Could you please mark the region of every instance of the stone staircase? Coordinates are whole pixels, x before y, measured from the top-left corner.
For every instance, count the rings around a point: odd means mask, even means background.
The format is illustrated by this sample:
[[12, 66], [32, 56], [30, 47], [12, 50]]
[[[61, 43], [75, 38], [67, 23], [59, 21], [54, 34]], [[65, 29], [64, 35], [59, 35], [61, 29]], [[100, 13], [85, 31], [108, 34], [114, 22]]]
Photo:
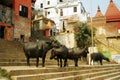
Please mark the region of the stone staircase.
[[23, 49], [22, 44], [18, 41], [7, 41], [3, 39], [0, 39], [0, 56], [3, 58], [13, 58], [11, 59], [16, 58], [16, 59], [19, 58], [25, 58], [24, 54], [23, 53]]
[[[74, 67], [74, 61], [69, 60], [68, 62], [69, 66], [67, 67], [59, 68], [57, 65], [57, 61], [55, 60], [50, 60], [49, 58], [50, 54], [49, 54], [50, 52], [47, 53], [46, 61], [45, 65], [46, 63], [45, 67], [41, 67], [41, 58], [39, 62], [39, 67], [35, 67], [35, 63], [36, 61], [37, 60], [33, 59], [30, 60], [31, 66], [26, 66], [26, 59], [23, 52], [21, 43], [12, 41], [7, 41], [0, 39], [0, 67], [8, 71], [8, 73], [12, 78], [14, 80], [119, 80], [120, 78], [120, 64], [116, 64], [111, 62], [109, 63], [105, 61], [102, 63], [105, 65], [96, 65], [92, 66], [85, 64], [87, 63], [83, 61], [79, 61], [79, 67]], [[7, 80], [5, 79], [0, 79], [1, 80]]]
[[[1, 56], [0, 61], [0, 66], [26, 66], [26, 58], [23, 51], [22, 43], [21, 43], [18, 41], [7, 41], [3, 39], [0, 39], [0, 58]], [[49, 53], [51, 52], [48, 52], [48, 56], [47, 54], [46, 58], [47, 56], [46, 60], [46, 64], [49, 65], [52, 63], [53, 64], [57, 64], [57, 62], [53, 60], [50, 61], [49, 56], [50, 56]], [[36, 63], [36, 59], [30, 59], [30, 61], [31, 65], [35, 65]], [[41, 61], [42, 62], [40, 57], [39, 65], [41, 65]]]
[[6, 69], [11, 76], [13, 80], [120, 80], [120, 64], [106, 64], [104, 65], [96, 65], [92, 66], [88, 65], [80, 65], [79, 67], [75, 67], [72, 65], [68, 67], [58, 68], [60, 67], [55, 66], [39, 67], [37, 68], [33, 66], [29, 67], [25, 66], [17, 67], [19, 66], [5, 67], [1, 67], [5, 69]]
[[120, 41], [117, 39], [113, 39], [113, 41], [111, 42], [107, 40], [105, 36], [98, 36], [100, 37], [96, 36], [96, 42], [100, 42], [99, 43], [104, 45], [108, 47], [113, 49], [114, 51], [118, 52], [119, 55], [120, 51], [120, 45], [117, 44], [120, 44]]

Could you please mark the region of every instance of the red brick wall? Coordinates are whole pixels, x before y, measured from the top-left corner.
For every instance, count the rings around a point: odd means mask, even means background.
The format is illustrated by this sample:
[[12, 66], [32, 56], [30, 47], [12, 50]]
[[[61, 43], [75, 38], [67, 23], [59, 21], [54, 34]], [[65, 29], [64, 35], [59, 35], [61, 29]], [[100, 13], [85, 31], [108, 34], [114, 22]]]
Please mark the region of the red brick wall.
[[[32, 5], [31, 0], [14, 0], [13, 6], [14, 14], [14, 38], [20, 39], [20, 36], [23, 35], [25, 36], [25, 39], [23, 40], [28, 41], [31, 34], [31, 28], [30, 30], [31, 26], [31, 10], [32, 12], [31, 5]], [[28, 8], [28, 17], [23, 17], [19, 15], [19, 12], [20, 8], [19, 10], [20, 5], [24, 6]]]
[[16, 14], [19, 14], [19, 7], [20, 5], [24, 5], [24, 6], [28, 7], [28, 19], [31, 19], [31, 7], [32, 3], [31, 5], [31, 0], [14, 0], [14, 4], [13, 8]]

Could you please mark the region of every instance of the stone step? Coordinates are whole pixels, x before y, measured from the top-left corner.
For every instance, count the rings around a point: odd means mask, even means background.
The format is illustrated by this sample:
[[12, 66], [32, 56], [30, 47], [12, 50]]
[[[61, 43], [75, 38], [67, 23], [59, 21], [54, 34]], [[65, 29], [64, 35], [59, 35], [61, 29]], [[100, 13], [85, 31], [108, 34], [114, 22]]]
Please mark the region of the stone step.
[[[0, 66], [26, 66], [27, 64], [27, 62], [25, 58], [23, 59], [19, 58], [21, 59], [14, 58], [8, 59], [2, 58], [4, 59], [0, 59]], [[55, 60], [46, 59], [45, 61], [45, 65], [57, 65], [57, 61]], [[35, 65], [36, 63], [36, 59], [30, 59], [30, 65]], [[39, 61], [39, 65], [43, 64], [42, 63], [42, 59], [40, 57]], [[79, 65], [82, 64], [86, 64], [86, 62], [79, 61]], [[68, 64], [74, 64], [74, 62], [73, 61], [69, 61], [68, 59]]]
[[115, 77], [110, 77], [104, 80], [120, 80], [120, 72], [119, 75], [113, 76]]
[[[120, 71], [120, 69], [115, 69], [117, 70], [113, 70], [101, 71], [101, 70], [97, 72], [96, 71], [90, 72], [83, 74], [72, 75], [68, 76], [55, 78], [47, 79], [48, 80], [82, 80], [80, 79], [87, 80], [103, 80], [104, 78], [101, 79], [101, 76], [100, 78], [97, 76], [105, 75], [109, 73], [112, 75], [112, 73], [115, 73]], [[90, 77], [96, 77], [96, 79], [88, 78]]]
[[[0, 66], [26, 66], [26, 58], [0, 58]], [[57, 65], [57, 61], [55, 60], [51, 60], [48, 58], [46, 58], [45, 63], [45, 65]], [[83, 65], [87, 65], [87, 63], [88, 62], [79, 60], [78, 62], [78, 66]], [[36, 59], [30, 59], [30, 63], [31, 65], [35, 65], [36, 63]], [[109, 62], [103, 61], [103, 64], [117, 64], [114, 62]], [[74, 66], [74, 61], [72, 60], [68, 60], [68, 67], [69, 65], [69, 64], [73, 64]], [[42, 63], [42, 59], [40, 57], [39, 61], [39, 65], [43, 64]]]
[[8, 80], [5, 78], [1, 78], [0, 76], [0, 80]]
[[[15, 63], [11, 62], [0, 62], [0, 66], [27, 66], [27, 63], [25, 62], [13, 62]], [[46, 61], [45, 66], [54, 65], [58, 66], [57, 65], [57, 63], [47, 62]], [[30, 66], [36, 66], [36, 62], [32, 62], [31, 61]], [[42, 66], [42, 62], [39, 62], [39, 66]]]
[[106, 74], [98, 76], [97, 76], [90, 78], [85, 79], [87, 80], [102, 80], [106, 79], [110, 77], [114, 77], [120, 75], [119, 69], [117, 72], [113, 72]]
[[[53, 67], [55, 68], [43, 68], [37, 69], [39, 68], [35, 69], [29, 69], [17, 70], [13, 70], [9, 72], [11, 76], [12, 74], [14, 76], [21, 75], [25, 75], [29, 74], [27, 75], [31, 74], [35, 74], [44, 73], [48, 73], [61, 72], [65, 72], [73, 70], [77, 71], [82, 70], [79, 72], [84, 73], [85, 73], [89, 71], [89, 70], [96, 71], [100, 71], [99, 70], [99, 68], [97, 68], [97, 70], [96, 69], [95, 67], [95, 69], [91, 68], [93, 69], [87, 68], [83, 68], [79, 67], [77, 68], [73, 67], [63, 68], [59, 68]], [[100, 68], [101, 70], [105, 70], [114, 69], [112, 68], [116, 69], [119, 67], [117, 67], [113, 68], [115, 67], [110, 67], [108, 68]]]
[[[1, 60], [0, 58], [0, 66], [23, 66], [27, 65], [26, 58], [17, 58], [19, 59], [15, 58], [7, 59], [6, 58], [2, 58]], [[49, 65], [57, 65], [57, 61], [55, 60], [46, 59], [45, 61], [47, 62], [44, 64]], [[36, 63], [36, 59], [30, 59], [30, 63], [31, 65], [35, 65]], [[40, 57], [39, 61], [39, 65], [43, 64], [42, 63], [42, 59]]]
[[54, 80], [52, 79], [57, 79], [64, 80], [62, 79], [69, 80], [73, 79], [78, 80], [81, 78], [85, 78], [94, 77], [97, 75], [101, 75], [110, 73], [114, 72], [113, 73], [120, 71], [120, 65], [118, 64], [114, 65], [110, 64], [112, 65], [95, 66], [82, 65], [79, 67], [73, 67], [75, 66], [69, 67], [65, 67], [61, 68], [54, 66], [56, 67], [50, 66], [52, 67], [44, 67], [46, 68], [41, 67], [35, 68], [37, 67], [32, 68], [34, 67], [24, 67], [21, 69], [18, 68], [18, 69], [14, 67], [13, 66], [11, 70], [9, 67], [9, 70], [6, 66], [6, 68], [9, 72], [9, 73], [12, 77], [15, 80], [38, 80], [45, 79], [49, 79]]

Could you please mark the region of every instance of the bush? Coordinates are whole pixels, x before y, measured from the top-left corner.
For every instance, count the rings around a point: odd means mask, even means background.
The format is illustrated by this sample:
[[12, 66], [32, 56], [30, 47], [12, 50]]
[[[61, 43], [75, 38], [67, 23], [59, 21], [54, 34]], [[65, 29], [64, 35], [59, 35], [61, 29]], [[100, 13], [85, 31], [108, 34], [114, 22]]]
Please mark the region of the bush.
[[12, 80], [10, 76], [5, 69], [1, 69], [0, 67], [0, 78], [6, 78], [8, 80]]

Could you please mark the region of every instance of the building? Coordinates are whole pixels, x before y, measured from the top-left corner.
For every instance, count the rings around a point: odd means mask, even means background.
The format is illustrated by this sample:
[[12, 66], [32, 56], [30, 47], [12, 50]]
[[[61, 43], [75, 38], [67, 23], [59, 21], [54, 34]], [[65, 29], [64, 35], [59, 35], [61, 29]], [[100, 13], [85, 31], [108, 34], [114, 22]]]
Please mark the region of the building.
[[[106, 37], [117, 37], [118, 36], [119, 38], [120, 34], [120, 31], [119, 33], [120, 27], [120, 12], [118, 8], [116, 6], [112, 0], [110, 0], [110, 2], [107, 9], [105, 14], [102, 14], [102, 13], [100, 9], [100, 8], [99, 6], [96, 14], [95, 17], [92, 18], [92, 20], [93, 24], [92, 22], [93, 27], [97, 28], [97, 32], [100, 32], [96, 35], [103, 34], [105, 34]], [[88, 24], [90, 25], [91, 24], [91, 20], [89, 18], [88, 20]]]
[[110, 2], [107, 9], [105, 14], [106, 20], [106, 29], [107, 37], [120, 37], [120, 12], [118, 8], [116, 6], [112, 0], [110, 0]]
[[41, 0], [39, 3], [39, 0], [38, 1], [38, 3], [36, 0], [36, 4], [38, 11], [38, 15], [42, 15], [54, 21], [56, 25], [56, 30], [57, 28], [58, 32], [61, 32], [65, 30], [70, 31], [71, 28], [68, 27], [68, 21], [72, 19], [73, 20], [81, 21], [82, 22], [86, 22], [87, 20], [87, 15], [84, 7], [80, 1], [81, 0]]
[[[100, 7], [98, 7], [98, 9], [96, 13], [95, 17], [92, 18], [92, 23], [92, 27], [95, 27], [97, 31], [96, 32], [96, 36], [95, 36], [99, 43], [100, 41], [103, 45], [104, 43], [104, 48], [102, 44], [102, 49], [105, 50], [105, 47], [111, 48], [111, 52], [114, 53], [119, 53], [120, 51], [120, 46], [117, 44], [120, 44], [120, 31], [119, 33], [120, 29], [120, 12], [118, 8], [116, 6], [112, 0], [110, 0], [110, 2], [108, 6], [105, 14], [102, 14], [101, 9], [100, 11]], [[88, 24], [91, 25], [91, 20], [89, 17], [88, 20]]]
[[[100, 7], [98, 5], [98, 9], [96, 13], [96, 14], [92, 19], [92, 27], [96, 28], [96, 36], [106, 35], [106, 32], [105, 28], [106, 24], [106, 18], [102, 13]], [[91, 18], [88, 18], [88, 25], [90, 25], [91, 27]]]
[[12, 3], [10, 2], [6, 4], [5, 5], [4, 1], [1, 1], [0, 4], [0, 38], [6, 39], [7, 40], [11, 40], [12, 38], [13, 32], [13, 28], [14, 28], [12, 24], [12, 19], [13, 21], [12, 15], [13, 11], [12, 10]]
[[[31, 8], [32, 2], [35, 2], [35, 0], [25, 0], [27, 1], [21, 0], [7, 0], [11, 3], [9, 4], [10, 6], [3, 5], [1, 2], [0, 7], [1, 7], [0, 10], [0, 17], [1, 15], [0, 20], [1, 18], [0, 25], [0, 33], [1, 33], [0, 37], [5, 39], [8, 40], [12, 40], [16, 39], [17, 40], [21, 40], [28, 41], [30, 36], [31, 36], [31, 13], [32, 15], [31, 11], [32, 12]], [[4, 2], [3, 0], [2, 2]]]
[[54, 32], [55, 25], [54, 21], [47, 18], [43, 16], [39, 16], [39, 17], [36, 15], [34, 20], [32, 20], [32, 24], [31, 33], [31, 38], [37, 39], [39, 39], [37, 38], [42, 39], [46, 37], [47, 39], [47, 37], [55, 35]]

